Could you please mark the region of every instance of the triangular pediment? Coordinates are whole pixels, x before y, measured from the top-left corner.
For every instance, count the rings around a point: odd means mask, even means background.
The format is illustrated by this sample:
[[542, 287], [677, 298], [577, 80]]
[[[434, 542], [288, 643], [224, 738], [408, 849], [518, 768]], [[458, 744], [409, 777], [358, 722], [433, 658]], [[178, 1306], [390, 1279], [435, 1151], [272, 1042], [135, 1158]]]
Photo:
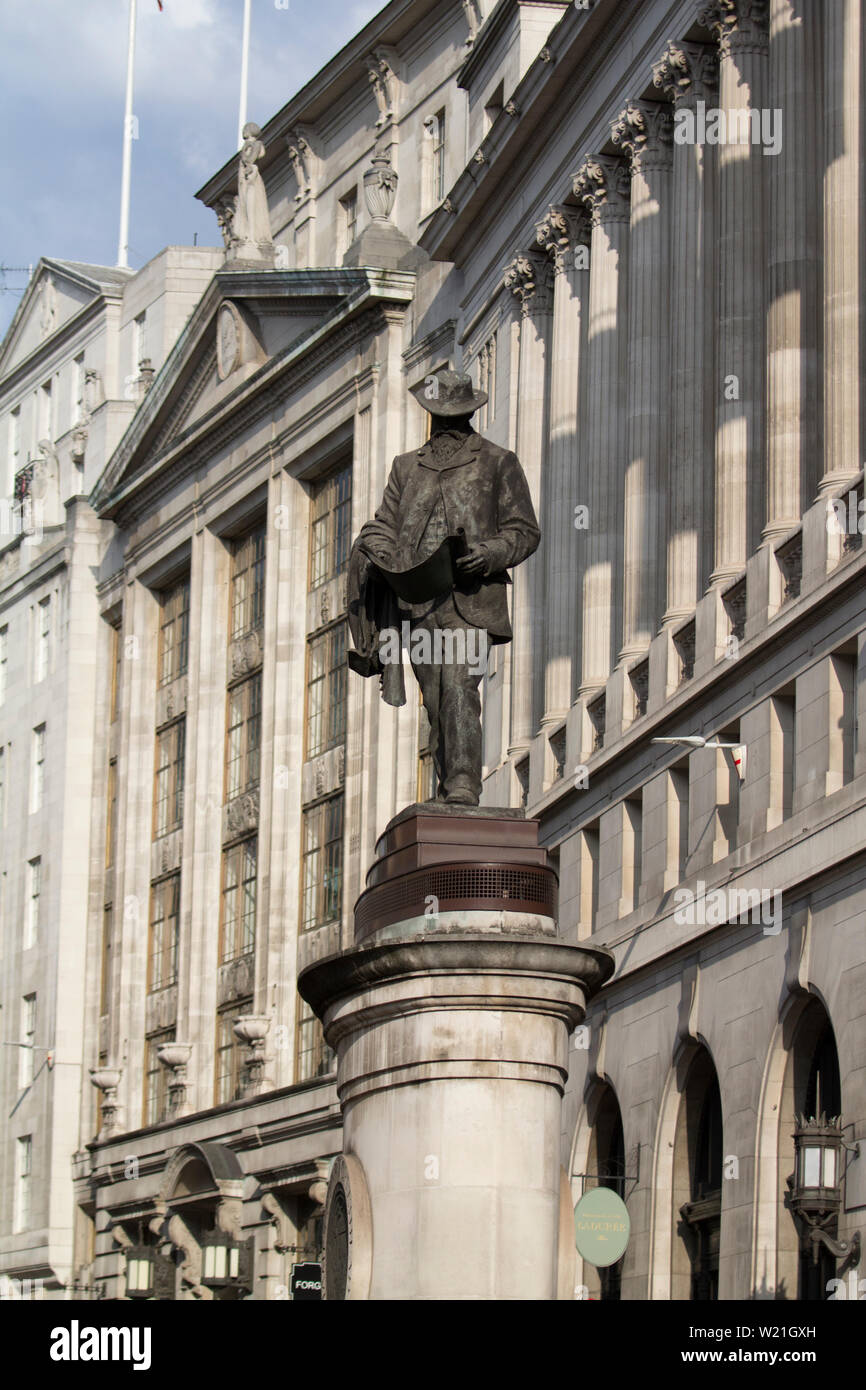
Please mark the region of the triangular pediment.
[[119, 297], [132, 272], [42, 257], [37, 265], [0, 349], [0, 377], [5, 377], [52, 340], [73, 319], [86, 307], [103, 296]]
[[135, 415], [90, 499], [97, 510], [110, 514], [129, 485], [176, 452], [179, 447], [235, 409], [247, 384], [321, 327], [366, 280], [366, 271], [340, 270], [317, 271], [222, 271], [214, 278]]

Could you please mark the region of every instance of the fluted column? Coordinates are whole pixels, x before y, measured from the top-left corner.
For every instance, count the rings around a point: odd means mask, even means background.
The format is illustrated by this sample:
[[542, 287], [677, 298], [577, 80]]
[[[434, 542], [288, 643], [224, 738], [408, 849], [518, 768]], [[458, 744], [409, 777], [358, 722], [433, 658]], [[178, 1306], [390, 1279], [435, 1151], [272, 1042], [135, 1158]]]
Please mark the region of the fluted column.
[[862, 418], [864, 394], [864, 350], [862, 332], [863, 294], [864, 193], [863, 72], [863, 0], [824, 0], [825, 105], [824, 246], [824, 456], [821, 492], [833, 488], [858, 472], [864, 461]]
[[620, 660], [628, 660], [645, 652], [656, 633], [660, 617], [660, 582], [664, 561], [661, 482], [667, 459], [671, 225], [672, 118], [668, 107], [662, 102], [631, 102], [612, 125], [612, 141], [628, 158], [631, 169], [629, 264], [627, 423], [628, 448], [624, 484], [623, 642]]
[[[711, 147], [699, 142], [674, 141], [671, 200], [671, 237], [676, 257], [671, 276], [670, 432], [667, 519], [666, 608], [664, 626], [675, 626], [693, 611], [705, 587], [711, 565], [707, 561], [704, 540], [711, 537], [714, 465], [713, 422], [714, 393], [709, 387], [714, 368], [713, 338], [716, 285], [714, 270], [714, 188]], [[707, 44], [671, 43], [653, 69], [655, 87], [673, 103], [677, 119], [694, 117], [698, 102], [714, 105], [718, 86], [718, 61], [715, 49]]]
[[[540, 512], [541, 473], [547, 429], [547, 348], [552, 306], [552, 271], [545, 257], [534, 254], [517, 256], [505, 272], [505, 285], [513, 291], [520, 304], [517, 452], [527, 478], [534, 507]], [[539, 705], [541, 634], [543, 587], [538, 553], [514, 571], [513, 594], [512, 699], [509, 755], [526, 747], [536, 731], [536, 715]]]
[[587, 548], [582, 590], [582, 663], [580, 693], [585, 694], [602, 687], [610, 674], [618, 645], [620, 608], [617, 588], [621, 574], [622, 548], [622, 498], [625, 448], [626, 292], [630, 181], [628, 166], [619, 157], [599, 156], [586, 158], [574, 179], [574, 194], [589, 210], [592, 222], [588, 337], [587, 447], [586, 462], [589, 481], [589, 528], [585, 535]]
[[552, 207], [537, 228], [537, 243], [550, 257], [554, 275], [550, 403], [549, 451], [542, 491], [542, 529], [545, 540], [545, 675], [543, 724], [555, 723], [566, 715], [572, 703], [572, 676], [575, 647], [577, 575], [574, 518], [575, 507], [585, 499], [580, 495], [579, 449], [580, 379], [583, 366], [581, 349], [585, 326], [589, 281], [588, 262], [576, 262], [575, 251], [589, 242], [589, 225], [584, 213], [578, 208]]
[[731, 138], [738, 126], [738, 112], [766, 107], [769, 0], [717, 0], [701, 14], [701, 22], [715, 34], [720, 52], [720, 107], [724, 114], [726, 141], [719, 146], [719, 277], [720, 306], [715, 455], [715, 535], [713, 583], [722, 584], [740, 571], [759, 542], [764, 505], [766, 290], [765, 244], [766, 158], [760, 143], [734, 143]]
[[767, 489], [764, 537], [771, 539], [797, 526], [804, 508], [812, 502], [817, 484], [816, 464], [819, 454], [819, 347], [820, 343], [819, 302], [821, 238], [820, 185], [817, 166], [821, 143], [820, 121], [822, 84], [820, 13], [812, 0], [771, 0], [769, 54], [769, 106], [780, 113], [780, 149], [767, 160], [769, 180], [769, 287], [767, 363]]

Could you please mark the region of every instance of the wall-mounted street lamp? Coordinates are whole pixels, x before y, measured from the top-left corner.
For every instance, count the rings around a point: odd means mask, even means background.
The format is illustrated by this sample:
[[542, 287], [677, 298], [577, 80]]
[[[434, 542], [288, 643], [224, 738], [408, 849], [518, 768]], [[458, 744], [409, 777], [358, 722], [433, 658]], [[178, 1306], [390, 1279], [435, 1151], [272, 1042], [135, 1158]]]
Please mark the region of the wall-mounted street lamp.
[[845, 1259], [846, 1266], [858, 1264], [860, 1255], [860, 1233], [856, 1231], [849, 1241], [840, 1241], [831, 1236], [827, 1228], [834, 1223], [841, 1205], [842, 1150], [859, 1154], [859, 1144], [848, 1145], [844, 1142], [841, 1118], [822, 1116], [810, 1119], [798, 1114], [794, 1134], [796, 1163], [789, 1198], [790, 1207], [804, 1224], [804, 1242], [811, 1246], [813, 1262], [817, 1264], [819, 1248], [822, 1243], [836, 1259]]
[[247, 1242], [239, 1242], [222, 1230], [217, 1229], [204, 1233], [200, 1238], [202, 1257], [202, 1268], [201, 1283], [211, 1289], [224, 1289], [234, 1285], [240, 1287], [249, 1285], [249, 1246]]
[[156, 1254], [155, 1248], [144, 1245], [129, 1246], [126, 1252], [126, 1294], [129, 1299], [149, 1299], [154, 1297]]

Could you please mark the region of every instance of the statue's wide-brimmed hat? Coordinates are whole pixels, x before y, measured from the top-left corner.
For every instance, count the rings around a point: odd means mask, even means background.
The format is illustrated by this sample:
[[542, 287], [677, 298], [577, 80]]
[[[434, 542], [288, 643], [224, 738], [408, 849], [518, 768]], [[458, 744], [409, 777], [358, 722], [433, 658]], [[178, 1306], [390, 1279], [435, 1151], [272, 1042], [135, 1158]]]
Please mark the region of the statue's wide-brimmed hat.
[[413, 393], [421, 406], [432, 414], [444, 417], [457, 417], [470, 415], [488, 401], [488, 393], [474, 389], [471, 377], [467, 374], [442, 369], [426, 377], [423, 383], [413, 389]]

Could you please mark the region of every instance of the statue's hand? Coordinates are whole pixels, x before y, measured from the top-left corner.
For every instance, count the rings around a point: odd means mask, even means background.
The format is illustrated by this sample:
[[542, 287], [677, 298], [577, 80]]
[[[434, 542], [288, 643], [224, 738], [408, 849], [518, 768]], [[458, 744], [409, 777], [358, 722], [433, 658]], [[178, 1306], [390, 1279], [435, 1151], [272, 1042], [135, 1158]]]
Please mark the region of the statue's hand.
[[489, 572], [489, 559], [486, 551], [482, 545], [472, 544], [465, 555], [456, 561], [456, 565], [462, 576], [486, 576]]

